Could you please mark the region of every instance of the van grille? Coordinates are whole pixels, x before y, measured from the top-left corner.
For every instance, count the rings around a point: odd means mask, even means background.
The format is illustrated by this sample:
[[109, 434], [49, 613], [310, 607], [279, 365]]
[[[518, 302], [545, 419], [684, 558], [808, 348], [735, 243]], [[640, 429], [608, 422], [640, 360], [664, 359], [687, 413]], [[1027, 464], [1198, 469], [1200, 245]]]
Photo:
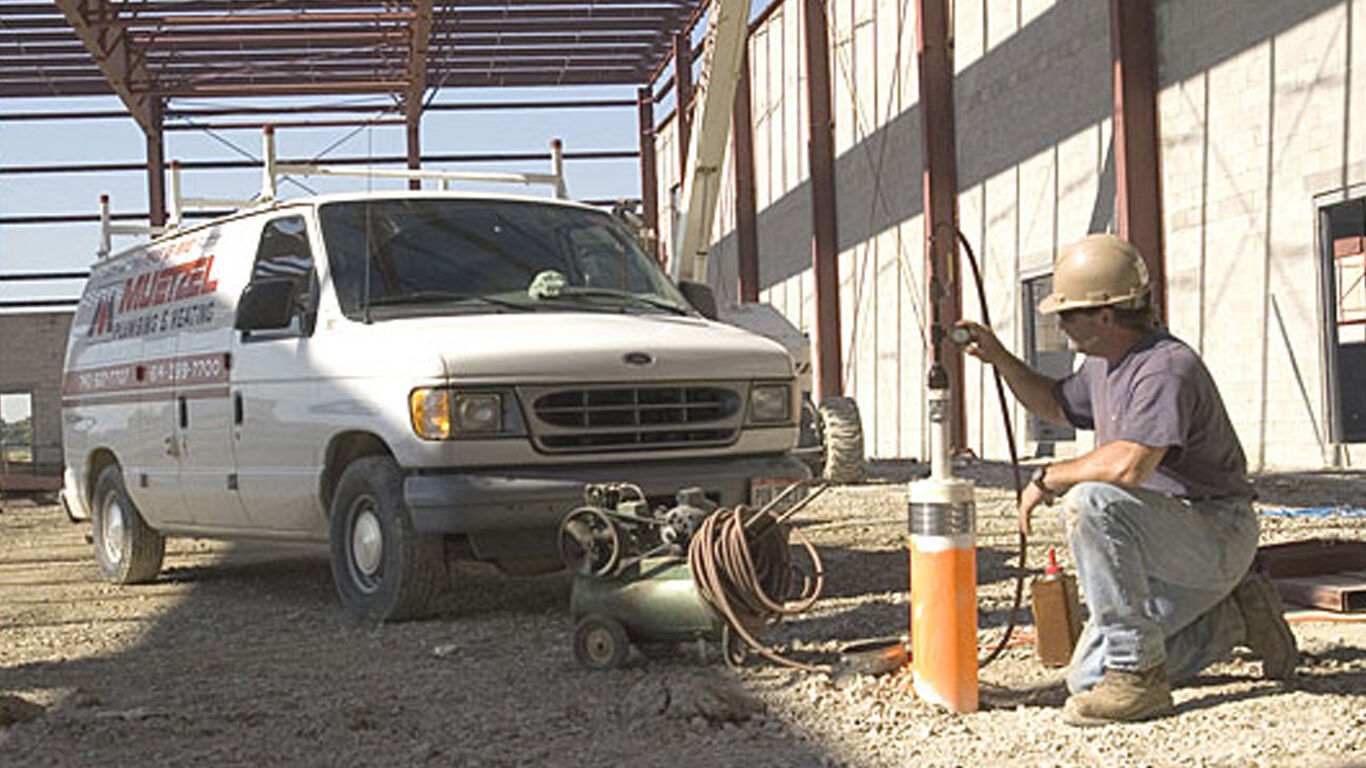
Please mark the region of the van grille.
[[639, 450], [659, 450], [728, 444], [736, 438], [741, 422], [743, 400], [739, 386], [690, 384], [669, 386], [582, 388], [558, 390], [542, 390], [531, 394], [534, 417], [533, 433], [539, 446], [549, 452], [585, 452]]

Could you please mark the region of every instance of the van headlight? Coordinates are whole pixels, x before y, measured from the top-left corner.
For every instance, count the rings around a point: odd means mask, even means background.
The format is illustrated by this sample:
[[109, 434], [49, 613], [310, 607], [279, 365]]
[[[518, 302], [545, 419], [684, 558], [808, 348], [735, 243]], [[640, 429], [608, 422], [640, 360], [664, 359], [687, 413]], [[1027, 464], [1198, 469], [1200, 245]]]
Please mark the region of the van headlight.
[[409, 402], [412, 425], [417, 435], [427, 440], [442, 440], [454, 438], [504, 435], [521, 431], [518, 425], [504, 417], [507, 411], [503, 392], [463, 392], [446, 388], [418, 388], [411, 392]]
[[753, 385], [750, 390], [749, 419], [752, 423], [773, 424], [791, 422], [792, 386], [787, 382], [782, 383], [761, 383]]
[[453, 399], [453, 409], [455, 416], [455, 426], [457, 434], [494, 433], [502, 431], [502, 397], [496, 393], [456, 394]]

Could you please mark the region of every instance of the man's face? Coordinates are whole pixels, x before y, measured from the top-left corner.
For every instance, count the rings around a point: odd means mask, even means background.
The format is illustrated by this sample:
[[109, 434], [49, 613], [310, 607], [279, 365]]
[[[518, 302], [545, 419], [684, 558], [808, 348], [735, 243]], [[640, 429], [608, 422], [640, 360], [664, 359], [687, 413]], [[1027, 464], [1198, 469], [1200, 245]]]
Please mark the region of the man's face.
[[1070, 310], [1058, 313], [1060, 328], [1067, 336], [1074, 350], [1083, 354], [1098, 354], [1100, 344], [1106, 331], [1106, 324], [1102, 315], [1104, 308], [1091, 308]]

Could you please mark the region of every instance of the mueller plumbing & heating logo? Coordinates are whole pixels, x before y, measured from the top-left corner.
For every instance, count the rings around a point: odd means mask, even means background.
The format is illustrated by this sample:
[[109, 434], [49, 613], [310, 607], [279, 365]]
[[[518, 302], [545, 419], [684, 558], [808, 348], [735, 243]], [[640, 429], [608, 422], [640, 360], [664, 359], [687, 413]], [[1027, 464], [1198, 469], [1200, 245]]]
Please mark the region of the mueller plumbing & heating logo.
[[[217, 281], [212, 275], [214, 256], [210, 254], [192, 260], [147, 271], [126, 278], [121, 285], [105, 291], [97, 299], [88, 335], [97, 340], [132, 338], [204, 325], [213, 321], [214, 303], [211, 298], [204, 301], [192, 301], [197, 298], [211, 295], [216, 291]], [[186, 240], [146, 254], [152, 264], [164, 263], [168, 259], [188, 252], [201, 243], [194, 240]]]

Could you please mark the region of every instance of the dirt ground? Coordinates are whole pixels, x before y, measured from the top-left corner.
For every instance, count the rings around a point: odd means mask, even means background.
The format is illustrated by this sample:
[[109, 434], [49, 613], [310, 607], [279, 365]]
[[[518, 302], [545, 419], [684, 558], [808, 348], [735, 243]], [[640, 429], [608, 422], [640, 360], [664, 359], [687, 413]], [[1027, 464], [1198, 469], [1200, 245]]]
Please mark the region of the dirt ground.
[[[1259, 680], [1257, 662], [1239, 655], [1175, 690], [1176, 713], [1154, 722], [1079, 731], [1061, 723], [1059, 674], [1036, 663], [1027, 612], [1013, 645], [981, 674], [983, 711], [959, 716], [913, 698], [904, 671], [878, 677], [797, 672], [754, 660], [735, 672], [691, 645], [611, 672], [584, 671], [572, 658], [568, 576], [513, 578], [471, 567], [454, 574], [455, 590], [438, 619], [392, 625], [360, 625], [340, 610], [323, 551], [186, 540], [170, 541], [163, 576], [154, 584], [125, 588], [101, 582], [87, 542], [88, 525], [70, 525], [57, 507], [7, 502], [0, 520], [0, 695], [0, 764], [8, 766], [142, 765], [463, 766], [1012, 766], [1017, 765], [1366, 766], [1366, 618], [1292, 610], [1292, 626], [1305, 655], [1298, 678], [1284, 685]], [[816, 607], [764, 636], [807, 660], [837, 664], [845, 642], [906, 632], [905, 481], [922, 468], [906, 464], [879, 464], [870, 483], [831, 490], [795, 518], [819, 545], [830, 579]], [[986, 648], [1001, 635], [1013, 594], [1014, 518], [1001, 466], [968, 466], [978, 483], [980, 640]], [[1316, 474], [1258, 477], [1262, 507], [1366, 506], [1366, 474]], [[1310, 519], [1263, 517], [1263, 543], [1316, 538], [1366, 539], [1366, 518], [1329, 517]], [[1063, 549], [1060, 523], [1041, 517], [1030, 550], [1030, 568], [1036, 572], [1048, 545]]]

